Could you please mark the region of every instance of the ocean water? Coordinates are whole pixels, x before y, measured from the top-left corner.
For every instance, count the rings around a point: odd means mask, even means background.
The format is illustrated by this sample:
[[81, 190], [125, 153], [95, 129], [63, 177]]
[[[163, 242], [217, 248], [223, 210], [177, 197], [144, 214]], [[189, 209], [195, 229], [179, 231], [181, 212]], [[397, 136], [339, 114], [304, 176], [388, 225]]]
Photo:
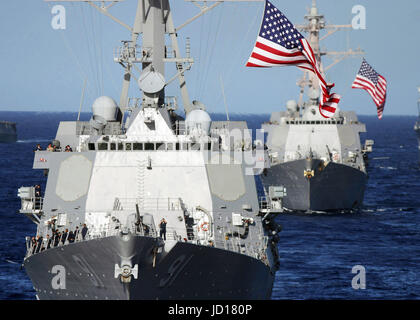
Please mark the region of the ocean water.
[[[272, 299], [420, 299], [420, 175], [416, 136], [413, 128], [416, 117], [385, 116], [380, 122], [376, 117], [361, 116], [360, 120], [366, 123], [368, 133], [362, 135], [362, 139], [375, 139], [374, 151], [370, 154], [369, 177], [363, 209], [358, 213], [324, 215], [282, 214], [276, 219], [283, 227], [278, 245], [281, 263], [274, 285]], [[2, 163], [0, 171], [0, 299], [35, 299], [35, 294], [32, 285], [21, 265], [25, 250], [25, 236], [34, 235], [36, 228], [32, 222], [16, 213], [21, 205], [16, 193], [19, 187], [37, 184], [46, 185], [42, 170], [32, 170], [33, 150], [37, 142], [45, 146], [55, 135], [59, 121], [76, 119], [76, 114], [68, 113], [0, 112], [0, 120], [17, 121], [18, 143], [0, 145], [0, 158]], [[366, 273], [366, 289], [352, 289], [352, 268], [357, 265], [364, 266]], [[255, 129], [264, 121], [269, 120], [269, 115], [231, 115], [232, 120], [246, 119], [249, 127]], [[223, 115], [214, 115], [214, 119], [223, 119]], [[81, 118], [88, 119], [89, 115], [85, 114]]]

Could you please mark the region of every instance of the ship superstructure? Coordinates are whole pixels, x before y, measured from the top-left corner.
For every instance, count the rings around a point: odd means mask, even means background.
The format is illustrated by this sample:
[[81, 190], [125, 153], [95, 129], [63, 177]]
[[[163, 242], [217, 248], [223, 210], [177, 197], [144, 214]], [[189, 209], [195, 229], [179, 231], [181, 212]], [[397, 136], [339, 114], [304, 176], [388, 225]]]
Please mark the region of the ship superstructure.
[[[319, 89], [318, 78], [311, 72], [305, 71], [302, 78], [298, 83], [301, 90], [299, 102], [292, 100], [287, 102], [286, 111], [272, 113], [270, 120], [261, 127], [268, 133], [266, 142], [271, 162], [271, 168], [267, 169], [261, 177], [264, 185], [268, 188], [273, 185], [283, 185], [286, 189], [287, 195], [283, 201], [284, 207], [289, 210], [306, 212], [347, 210], [357, 208], [362, 205], [367, 176], [365, 159], [372, 148], [373, 140], [367, 140], [365, 146], [361, 145], [359, 133], [366, 132], [364, 124], [360, 122], [354, 112], [346, 112], [337, 108], [334, 116], [328, 119], [323, 117], [319, 111]], [[335, 60], [333, 64], [325, 68], [320, 68], [325, 71], [346, 57], [363, 53], [359, 50], [343, 52], [326, 52], [320, 49], [319, 41], [340, 29], [350, 27], [346, 25], [325, 25], [324, 16], [318, 13], [316, 1], [312, 1], [312, 7], [309, 14], [305, 16], [308, 24], [296, 27], [308, 33], [308, 39], [319, 62], [324, 55], [333, 55]], [[320, 32], [323, 28], [328, 30], [327, 35], [320, 39]], [[308, 101], [303, 101], [305, 90], [308, 96]]]
[[16, 123], [7, 121], [0, 121], [0, 143], [5, 143], [16, 142], [17, 138]]
[[[264, 207], [260, 208], [253, 172], [257, 161], [245, 161], [246, 153], [255, 159], [261, 158], [252, 147], [251, 135], [238, 135], [246, 126], [245, 122], [217, 122], [211, 120], [202, 103], [189, 100], [184, 74], [192, 63], [191, 57], [181, 58], [169, 0], [139, 0], [131, 40], [124, 42], [114, 58], [125, 70], [122, 93], [118, 105], [112, 98], [104, 96], [94, 100], [91, 121], [60, 122], [51, 151], [36, 151], [33, 167], [44, 171], [48, 178], [45, 191], [31, 187], [23, 187], [18, 190], [23, 205], [20, 211], [37, 224], [37, 233], [34, 239], [27, 237], [27, 253], [23, 263], [39, 299], [270, 299], [275, 272], [278, 267], [277, 247], [279, 226], [274, 222], [269, 200], [264, 200]], [[178, 99], [165, 95], [165, 86], [178, 78], [186, 119], [177, 114]], [[140, 98], [128, 98], [128, 89], [135, 70], [140, 71], [137, 83], [143, 94]], [[175, 63], [175, 76], [167, 82], [165, 75], [165, 63]], [[110, 15], [104, 2], [99, 10]], [[172, 52], [165, 40], [165, 34], [169, 38]], [[141, 46], [136, 40], [142, 34]]]

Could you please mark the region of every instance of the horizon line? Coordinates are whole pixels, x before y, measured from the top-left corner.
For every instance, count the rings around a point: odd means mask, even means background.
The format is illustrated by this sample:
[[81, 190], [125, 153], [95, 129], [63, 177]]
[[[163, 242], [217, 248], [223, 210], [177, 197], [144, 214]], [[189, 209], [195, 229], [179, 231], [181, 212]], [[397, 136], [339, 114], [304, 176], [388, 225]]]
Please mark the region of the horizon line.
[[[27, 112], [48, 113], [73, 113], [77, 114], [79, 112], [77, 111], [63, 110], [59, 111], [43, 110], [4, 110], [0, 108], [0, 112], [16, 112], [14, 113], [23, 112]], [[233, 115], [271, 115], [272, 112], [276, 112], [283, 111], [285, 110], [280, 110], [276, 111], [273, 111], [265, 113], [240, 112], [231, 112], [228, 114]], [[416, 114], [389, 114], [386, 116], [420, 116], [420, 115]], [[368, 114], [356, 113], [357, 116], [377, 116], [377, 114]], [[209, 114], [225, 114], [225, 112], [209, 112]], [[91, 111], [82, 111], [81, 114], [92, 113]], [[182, 113], [186, 113], [183, 110]], [[351, 111], [353, 110], [348, 110]]]

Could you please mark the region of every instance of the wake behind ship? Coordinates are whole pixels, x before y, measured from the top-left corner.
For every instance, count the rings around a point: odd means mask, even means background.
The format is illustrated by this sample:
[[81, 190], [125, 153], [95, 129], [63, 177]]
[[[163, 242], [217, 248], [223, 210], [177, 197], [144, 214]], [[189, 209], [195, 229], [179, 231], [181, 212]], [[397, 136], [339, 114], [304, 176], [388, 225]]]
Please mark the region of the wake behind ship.
[[[23, 262], [39, 299], [270, 299], [275, 273], [279, 265], [277, 247], [279, 229], [269, 209], [260, 207], [253, 172], [255, 165], [239, 160], [248, 154], [256, 159], [262, 157], [253, 150], [251, 136], [232, 136], [233, 129], [246, 128], [246, 122], [217, 122], [211, 120], [202, 103], [189, 100], [184, 74], [191, 65], [193, 59], [181, 57], [168, 0], [139, 0], [131, 41], [125, 41], [113, 59], [125, 68], [121, 98], [119, 105], [110, 97], [99, 97], [93, 104], [91, 121], [61, 122], [50, 149], [35, 151], [33, 168], [45, 171], [48, 176], [44, 192], [39, 186], [19, 188], [19, 193], [22, 203], [21, 212], [37, 224], [37, 232], [34, 238], [27, 237], [27, 252]], [[165, 66], [167, 62], [175, 63], [174, 71], [179, 82], [186, 119], [177, 114], [177, 98], [165, 96]], [[141, 98], [127, 98], [128, 89], [136, 62], [142, 65], [138, 85], [143, 94]], [[172, 53], [165, 41], [165, 33], [170, 35]], [[137, 38], [142, 33], [142, 46], [137, 45]]]

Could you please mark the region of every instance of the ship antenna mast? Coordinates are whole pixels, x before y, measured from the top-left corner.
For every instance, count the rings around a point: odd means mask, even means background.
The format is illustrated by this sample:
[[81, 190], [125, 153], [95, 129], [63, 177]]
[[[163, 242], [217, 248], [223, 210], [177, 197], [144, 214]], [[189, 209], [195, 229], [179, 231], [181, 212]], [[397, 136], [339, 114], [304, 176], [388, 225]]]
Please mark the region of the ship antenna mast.
[[[222, 3], [227, 2], [261, 2], [265, 0], [184, 0], [193, 3], [199, 8], [200, 12], [176, 28], [173, 21], [169, 0], [138, 0], [136, 15], [133, 28], [124, 23], [110, 13], [109, 9], [116, 4], [125, 0], [43, 0], [47, 2], [83, 2], [87, 3], [100, 12], [127, 29], [131, 32], [131, 41], [123, 41], [122, 47], [118, 48], [114, 60], [124, 67], [124, 74], [119, 106], [123, 114], [132, 107], [136, 107], [139, 99], [134, 99], [135, 105], [131, 105], [128, 93], [132, 76], [138, 81], [143, 94], [143, 104], [152, 107], [166, 106], [164, 88], [178, 77], [185, 114], [188, 114], [194, 107], [189, 97], [184, 75], [186, 71], [190, 69], [193, 63], [193, 59], [189, 57], [189, 41], [187, 45], [187, 57], [182, 59], [178, 43], [177, 32], [184, 27]], [[165, 66], [167, 62], [175, 63], [176, 67], [176, 74], [169, 81], [165, 81]], [[165, 43], [165, 34], [170, 36], [171, 44], [171, 51]], [[142, 34], [142, 46], [137, 46], [138, 36]], [[141, 73], [138, 80], [134, 75], [134, 71]], [[142, 64], [142, 69], [137, 67], [137, 63]], [[146, 85], [153, 82], [152, 86]], [[206, 3], [212, 3], [209, 7]]]
[[[159, 106], [163, 105], [165, 101], [164, 88], [170, 83], [177, 78], [179, 79], [181, 94], [185, 111], [187, 113], [192, 110], [192, 106], [185, 83], [184, 73], [191, 68], [193, 61], [190, 57], [182, 58], [180, 53], [175, 26], [174, 25], [169, 3], [169, 0], [138, 0], [136, 15], [133, 27], [131, 27], [112, 15], [108, 10], [117, 3], [125, 0], [43, 0], [46, 2], [83, 2], [88, 4], [100, 12], [130, 31], [131, 35], [131, 40], [123, 42], [122, 46], [116, 50], [114, 57], [114, 61], [118, 62], [124, 69], [122, 88], [120, 98], [119, 106], [123, 112], [131, 108], [128, 96], [131, 78], [138, 79], [134, 74], [135, 70], [140, 73], [140, 82], [143, 74], [146, 77], [148, 72], [160, 75], [164, 82], [162, 88], [155, 87], [156, 92], [145, 92], [143, 89], [144, 96], [143, 101], [150, 105]], [[166, 83], [164, 78], [165, 72], [165, 62], [175, 63], [177, 72], [173, 78]], [[169, 34], [171, 41], [171, 51], [165, 43], [165, 34]], [[142, 47], [137, 46], [137, 42], [140, 34], [143, 35]], [[136, 64], [142, 64], [142, 69], [138, 68]]]
[[[358, 55], [363, 55], [364, 51], [359, 48], [355, 50], [350, 49], [346, 51], [325, 51], [320, 49], [320, 42], [340, 30], [352, 28], [352, 24], [346, 25], [327, 25], [324, 18], [324, 15], [319, 14], [316, 0], [312, 0], [312, 6], [309, 10], [309, 14], [305, 15], [306, 24], [302, 25], [297, 25], [296, 28], [308, 34], [308, 40], [320, 65], [321, 72], [325, 72], [343, 60], [350, 57]], [[300, 93], [298, 105], [299, 105], [300, 109], [303, 108], [303, 97], [306, 86], [314, 91], [317, 91], [319, 86], [318, 79], [312, 72], [304, 71], [300, 80], [298, 80], [297, 84], [300, 88]], [[322, 62], [322, 57], [327, 55], [332, 57], [334, 62], [324, 68]], [[325, 29], [327, 32], [324, 36], [320, 37], [320, 31]]]
[[419, 94], [419, 97], [417, 101], [417, 104], [419, 117], [420, 119], [420, 85], [417, 89]]

